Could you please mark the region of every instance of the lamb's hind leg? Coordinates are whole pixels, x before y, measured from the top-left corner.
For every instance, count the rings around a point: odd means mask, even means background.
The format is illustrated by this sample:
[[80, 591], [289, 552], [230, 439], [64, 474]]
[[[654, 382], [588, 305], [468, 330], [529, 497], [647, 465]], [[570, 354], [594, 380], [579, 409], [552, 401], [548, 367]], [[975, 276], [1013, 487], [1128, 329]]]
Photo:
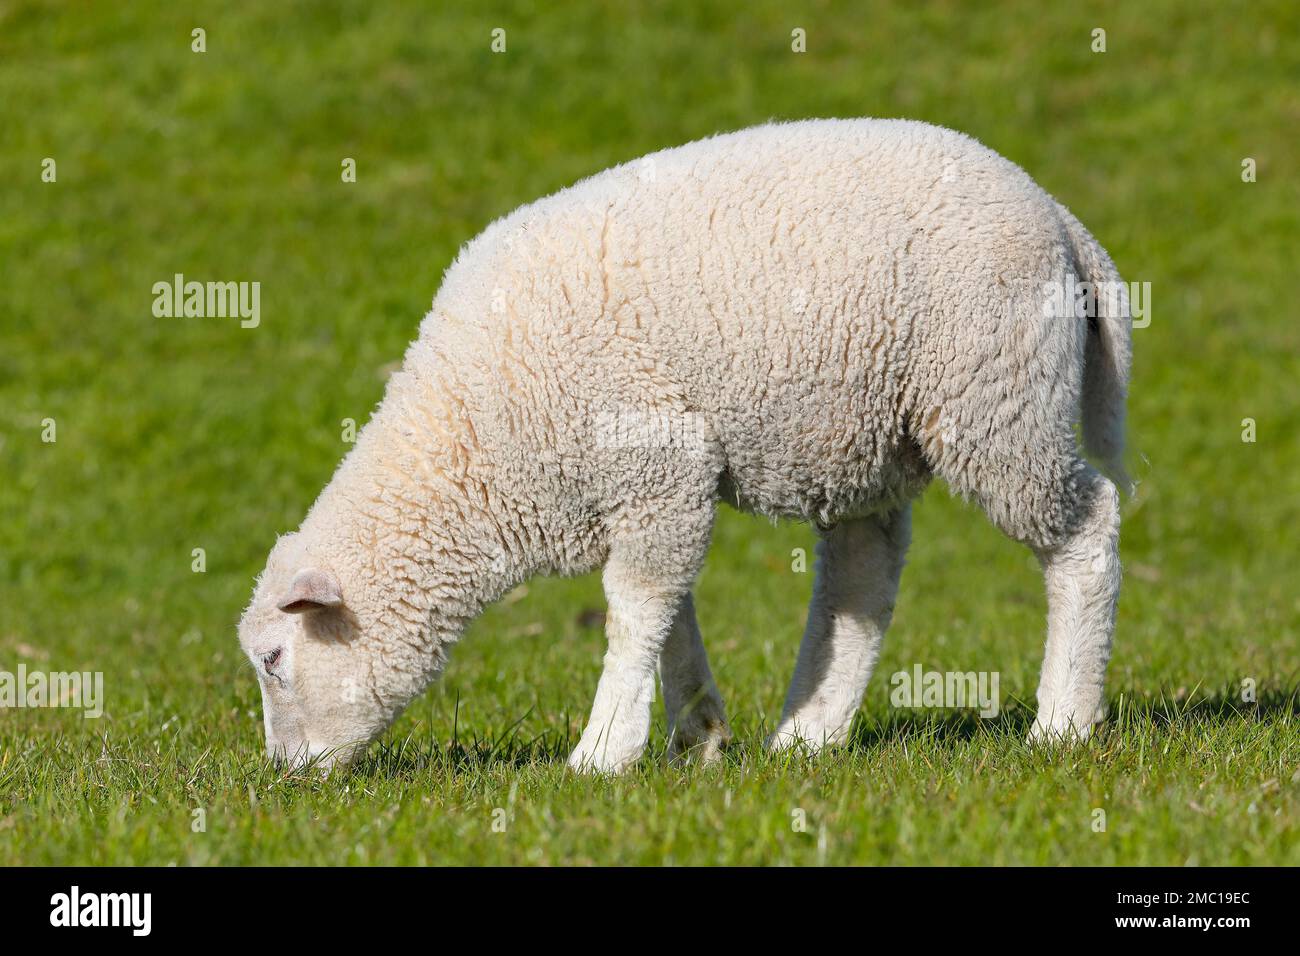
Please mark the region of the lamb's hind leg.
[[660, 656], [659, 670], [669, 728], [670, 757], [675, 760], [690, 757], [706, 763], [718, 759], [722, 747], [732, 738], [722, 699], [714, 680], [696, 619], [692, 596], [688, 593], [681, 602]]
[[768, 745], [776, 750], [801, 742], [814, 750], [845, 739], [879, 655], [880, 645], [891, 618], [910, 532], [910, 505], [890, 513], [841, 523], [824, 534], [818, 545], [818, 560], [812, 601], [794, 675], [781, 720]]
[[1031, 740], [1086, 737], [1095, 723], [1104, 717], [1104, 678], [1110, 655], [1121, 576], [1118, 551], [1119, 497], [1114, 484], [1090, 468], [1077, 496], [1077, 519], [1069, 533], [1048, 547], [1035, 548], [1044, 570], [1048, 605], [1048, 632], [1038, 694], [1038, 714], [1030, 736]]

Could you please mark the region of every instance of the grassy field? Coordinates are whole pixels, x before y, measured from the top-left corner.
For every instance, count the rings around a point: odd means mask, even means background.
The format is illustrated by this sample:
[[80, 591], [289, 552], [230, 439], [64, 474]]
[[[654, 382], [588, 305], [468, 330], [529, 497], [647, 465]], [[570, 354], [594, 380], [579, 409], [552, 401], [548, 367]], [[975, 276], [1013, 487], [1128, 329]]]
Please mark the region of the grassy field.
[[[67, 709], [0, 710], [0, 863], [1300, 864], [1300, 593], [1293, 561], [1300, 514], [1300, 325], [1288, 298], [1298, 248], [1300, 15], [1284, 0], [1232, 8], [1173, 3], [1006, 6], [747, 2], [732, 9], [679, 1], [630, 16], [623, 5], [344, 3], [0, 3], [0, 669], [103, 671], [106, 701], [100, 720]], [[1025, 747], [1044, 629], [1042, 582], [1034, 558], [937, 485], [920, 502], [897, 615], [850, 746], [815, 759], [765, 756], [758, 743], [777, 718], [793, 664], [812, 575], [792, 570], [792, 550], [813, 545], [809, 529], [723, 513], [696, 603], [738, 741], [719, 768], [668, 768], [661, 712], [643, 765], [620, 779], [575, 778], [562, 766], [594, 693], [602, 649], [598, 579], [534, 580], [475, 622], [446, 672], [353, 774], [286, 778], [263, 761], [259, 694], [233, 629], [276, 533], [294, 528], [344, 452], [340, 421], [367, 417], [458, 247], [499, 214], [611, 164], [704, 135], [780, 117], [910, 116], [963, 129], [1022, 165], [1097, 234], [1128, 280], [1152, 283], [1152, 324], [1136, 332], [1130, 442], [1141, 489], [1124, 507], [1125, 584], [1109, 685], [1111, 722], [1087, 747], [1057, 755]], [[930, 670], [999, 671], [1005, 707], [999, 717], [891, 707], [888, 676], [919, 664]], [[151, 286], [174, 276], [261, 282], [261, 325], [243, 330], [237, 319], [155, 318]], [[807, 53], [791, 52], [792, 29], [806, 29]], [[506, 29], [506, 53], [489, 50], [495, 27]], [[206, 30], [206, 53], [191, 51], [193, 28]], [[42, 182], [44, 158], [56, 160], [57, 182]], [[1095, 27], [1106, 29], [1106, 52], [1091, 51]], [[356, 159], [356, 183], [339, 175], [346, 157]]]

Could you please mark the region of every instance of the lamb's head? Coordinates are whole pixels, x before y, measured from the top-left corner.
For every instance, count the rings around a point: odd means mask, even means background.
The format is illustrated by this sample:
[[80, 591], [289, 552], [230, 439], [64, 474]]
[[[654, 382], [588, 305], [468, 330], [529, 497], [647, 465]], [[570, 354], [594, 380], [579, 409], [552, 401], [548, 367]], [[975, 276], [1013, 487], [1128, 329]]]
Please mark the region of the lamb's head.
[[389, 666], [363, 623], [364, 609], [352, 607], [336, 573], [325, 565], [303, 563], [301, 556], [289, 558], [278, 545], [272, 554], [239, 627], [240, 644], [256, 670], [261, 690], [268, 752], [273, 758], [299, 765], [310, 762], [325, 769], [350, 762], [387, 728], [406, 701], [386, 701], [384, 690], [395, 684], [383, 671]]

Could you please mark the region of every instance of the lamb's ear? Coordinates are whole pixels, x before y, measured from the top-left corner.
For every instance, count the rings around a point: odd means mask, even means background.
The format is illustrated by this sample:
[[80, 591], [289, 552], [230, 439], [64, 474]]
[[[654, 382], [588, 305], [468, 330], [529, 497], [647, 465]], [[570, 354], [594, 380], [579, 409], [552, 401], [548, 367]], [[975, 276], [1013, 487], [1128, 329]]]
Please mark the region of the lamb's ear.
[[333, 573], [313, 568], [304, 568], [297, 573], [287, 591], [276, 604], [281, 611], [296, 614], [316, 610], [340, 607], [344, 604], [339, 583]]

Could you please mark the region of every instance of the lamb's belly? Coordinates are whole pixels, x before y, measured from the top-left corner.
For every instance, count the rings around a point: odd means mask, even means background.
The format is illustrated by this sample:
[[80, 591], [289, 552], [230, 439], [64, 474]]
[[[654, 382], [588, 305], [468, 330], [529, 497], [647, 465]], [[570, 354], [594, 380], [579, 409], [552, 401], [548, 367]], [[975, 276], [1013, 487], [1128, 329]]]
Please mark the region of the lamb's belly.
[[868, 418], [856, 417], [862, 410], [851, 405], [815, 417], [759, 420], [755, 415], [719, 428], [727, 465], [719, 483], [719, 498], [740, 510], [773, 516], [812, 520], [827, 524], [894, 508], [916, 496], [927, 484], [931, 474], [911, 438], [888, 427], [876, 428]]

